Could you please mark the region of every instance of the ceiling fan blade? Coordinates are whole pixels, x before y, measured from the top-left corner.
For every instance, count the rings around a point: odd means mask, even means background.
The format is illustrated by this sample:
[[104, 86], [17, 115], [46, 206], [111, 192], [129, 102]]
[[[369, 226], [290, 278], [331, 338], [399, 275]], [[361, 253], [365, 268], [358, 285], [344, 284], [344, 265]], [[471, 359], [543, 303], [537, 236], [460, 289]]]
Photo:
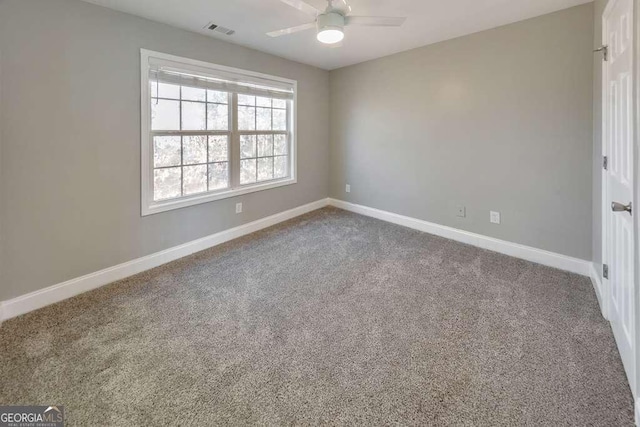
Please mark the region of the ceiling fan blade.
[[297, 26], [279, 30], [268, 32], [267, 35], [271, 37], [277, 37], [287, 35], [306, 30], [311, 29], [316, 27], [315, 21], [314, 23], [309, 23]]
[[282, 2], [287, 4], [292, 7], [310, 15], [316, 17], [322, 13], [318, 9], [301, 0], [281, 0]]
[[345, 16], [345, 24], [348, 25], [376, 26], [401, 26], [405, 22], [406, 18], [404, 17], [380, 17], [358, 16]]

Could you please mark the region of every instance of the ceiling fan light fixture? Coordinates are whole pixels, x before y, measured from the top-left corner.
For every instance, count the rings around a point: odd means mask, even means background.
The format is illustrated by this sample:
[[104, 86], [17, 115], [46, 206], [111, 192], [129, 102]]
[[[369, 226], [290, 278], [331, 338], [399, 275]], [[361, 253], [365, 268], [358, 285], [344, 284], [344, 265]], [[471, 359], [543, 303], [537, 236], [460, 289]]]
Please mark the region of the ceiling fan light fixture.
[[338, 43], [344, 39], [344, 35], [343, 28], [345, 24], [344, 16], [339, 13], [333, 12], [318, 15], [317, 22], [317, 38], [321, 43], [330, 44]]
[[[305, 13], [314, 17], [315, 21], [275, 31], [268, 32], [266, 36], [273, 37], [277, 37], [288, 35], [315, 28], [317, 32], [317, 40], [323, 44], [334, 45], [331, 47], [341, 47], [340, 42], [345, 38], [344, 27], [354, 25], [358, 26], [379, 27], [397, 27], [403, 24], [406, 18], [396, 17], [372, 16], [354, 16], [350, 15], [351, 9], [346, 0], [327, 0], [328, 5], [324, 12], [322, 12], [314, 6], [309, 5], [305, 0], [279, 0], [282, 2]], [[333, 2], [338, 2], [340, 5], [334, 6]]]
[[344, 39], [344, 33], [341, 28], [335, 27], [327, 27], [317, 32], [317, 40], [325, 44], [332, 44], [340, 42]]

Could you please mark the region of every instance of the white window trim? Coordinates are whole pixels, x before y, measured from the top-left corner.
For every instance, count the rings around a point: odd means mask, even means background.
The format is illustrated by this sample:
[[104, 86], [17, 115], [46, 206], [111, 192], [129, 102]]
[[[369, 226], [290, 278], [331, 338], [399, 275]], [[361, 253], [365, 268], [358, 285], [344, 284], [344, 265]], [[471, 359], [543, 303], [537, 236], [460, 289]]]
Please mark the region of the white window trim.
[[[289, 185], [297, 184], [297, 81], [260, 73], [210, 63], [144, 49], [141, 49], [141, 215], [145, 216], [195, 205]], [[197, 71], [205, 68], [213, 72], [228, 72], [248, 77], [255, 77], [284, 83], [293, 86], [294, 92], [289, 145], [290, 153], [290, 176], [283, 179], [249, 185], [240, 188], [224, 190], [213, 193], [207, 193], [160, 201], [153, 201], [153, 151], [151, 145], [151, 115], [149, 74], [150, 70], [149, 59], [154, 58], [178, 62], [188, 70], [190, 66], [197, 67], [192, 71]]]

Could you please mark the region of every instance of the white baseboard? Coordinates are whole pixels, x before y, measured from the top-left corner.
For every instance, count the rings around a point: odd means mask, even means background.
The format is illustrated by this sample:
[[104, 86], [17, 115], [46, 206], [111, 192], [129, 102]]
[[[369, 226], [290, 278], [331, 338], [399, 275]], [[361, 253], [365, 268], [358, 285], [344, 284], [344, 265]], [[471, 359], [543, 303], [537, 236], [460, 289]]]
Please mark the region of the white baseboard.
[[33, 292], [0, 303], [0, 321], [15, 317], [88, 291], [156, 267], [169, 262], [260, 230], [323, 207], [328, 206], [328, 199], [322, 199], [317, 201], [208, 236], [146, 256], [111, 267], [73, 279]]
[[590, 276], [597, 298], [601, 310], [602, 316], [606, 319], [608, 319], [607, 307], [604, 301], [605, 293], [604, 284], [597, 270], [595, 263], [591, 263], [590, 270]]
[[356, 213], [375, 218], [421, 231], [482, 248], [529, 261], [586, 276], [590, 276], [591, 262], [535, 248], [445, 226], [410, 217], [405, 216], [336, 199], [329, 199], [329, 205]]
[[[5, 301], [0, 304], [0, 321], [12, 318], [122, 279], [186, 256], [263, 229], [328, 205], [443, 237], [526, 260], [591, 277], [596, 280], [592, 273], [593, 265], [589, 262], [543, 250], [501, 240], [401, 215], [335, 199], [324, 199], [292, 209], [168, 249], [73, 279]], [[599, 301], [602, 296], [598, 294]]]

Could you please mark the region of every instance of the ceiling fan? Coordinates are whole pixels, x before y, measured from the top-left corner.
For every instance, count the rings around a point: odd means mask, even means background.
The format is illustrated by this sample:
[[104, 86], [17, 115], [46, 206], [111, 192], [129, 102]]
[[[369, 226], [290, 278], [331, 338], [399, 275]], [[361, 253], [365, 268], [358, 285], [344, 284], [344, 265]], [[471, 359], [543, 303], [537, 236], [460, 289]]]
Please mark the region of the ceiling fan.
[[266, 33], [271, 37], [277, 37], [291, 34], [309, 29], [316, 28], [317, 32], [317, 39], [321, 42], [327, 44], [336, 44], [340, 42], [344, 39], [344, 27], [350, 25], [373, 26], [382, 26], [389, 27], [402, 25], [407, 18], [401, 17], [388, 17], [350, 16], [351, 8], [346, 2], [346, 0], [327, 0], [328, 5], [324, 12], [308, 4], [301, 0], [279, 0], [295, 8], [316, 18], [314, 22]]

